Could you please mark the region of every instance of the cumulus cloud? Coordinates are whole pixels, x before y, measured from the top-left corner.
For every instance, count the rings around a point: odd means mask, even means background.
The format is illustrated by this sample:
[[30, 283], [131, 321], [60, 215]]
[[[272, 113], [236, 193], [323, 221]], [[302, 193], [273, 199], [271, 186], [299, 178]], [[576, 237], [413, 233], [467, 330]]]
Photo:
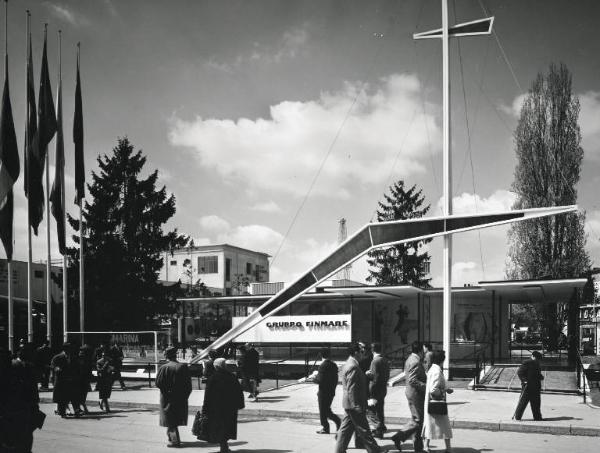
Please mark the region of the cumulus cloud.
[[508, 115], [518, 118], [520, 117], [521, 110], [527, 96], [526, 92], [515, 97], [513, 101], [509, 106], [503, 103], [499, 105], [499, 109]]
[[267, 201], [265, 202], [260, 202], [255, 204], [249, 208], [250, 210], [267, 213], [274, 213], [281, 212], [282, 210], [278, 204], [273, 201]]
[[63, 21], [66, 22], [75, 27], [81, 27], [89, 25], [89, 20], [81, 14], [72, 10], [65, 6], [60, 4], [56, 3], [45, 2], [45, 5], [54, 16]]
[[230, 223], [218, 216], [214, 215], [210, 215], [208, 216], [204, 216], [199, 219], [199, 223], [202, 228], [206, 231], [210, 233], [220, 233], [223, 231], [230, 231]]
[[592, 156], [596, 158], [600, 158], [600, 92], [590, 91], [579, 96], [581, 106], [579, 121], [582, 137], [582, 146], [587, 157]]
[[[511, 210], [516, 198], [516, 193], [505, 190], [497, 190], [487, 198], [465, 192], [458, 196], [453, 198], [453, 214], [469, 214], [474, 213], [501, 212]], [[443, 206], [443, 198], [440, 198], [437, 203], [438, 210], [440, 213]]]
[[310, 36], [306, 25], [294, 28], [283, 33], [281, 37], [272, 44], [265, 45], [258, 42], [254, 42], [250, 51], [246, 54], [237, 55], [232, 61], [219, 61], [214, 57], [210, 57], [204, 64], [205, 67], [213, 70], [231, 74], [244, 65], [249, 64], [275, 64], [298, 57], [306, 50], [306, 46]]
[[343, 128], [313, 190], [313, 194], [339, 198], [349, 198], [352, 191], [381, 185], [390, 175], [390, 162], [397, 162], [395, 171], [399, 179], [425, 173], [424, 159], [429, 155], [430, 144], [427, 137], [436, 137], [440, 134], [433, 115], [423, 114], [419, 80], [414, 75], [394, 75], [381, 80], [380, 87], [362, 89], [362, 83], [347, 83], [342, 91], [331, 93], [322, 93], [319, 99], [308, 101], [285, 101], [270, 107], [270, 118], [210, 119], [197, 118], [189, 121], [174, 117], [170, 131], [171, 144], [190, 148], [200, 165], [216, 170], [224, 179], [245, 183], [248, 189], [272, 190], [298, 196], [305, 194], [342, 124]]

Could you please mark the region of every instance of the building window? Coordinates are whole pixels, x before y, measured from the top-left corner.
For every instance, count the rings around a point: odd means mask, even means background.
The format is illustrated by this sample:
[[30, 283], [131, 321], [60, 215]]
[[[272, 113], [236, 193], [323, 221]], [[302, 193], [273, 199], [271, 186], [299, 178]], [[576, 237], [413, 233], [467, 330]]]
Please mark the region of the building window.
[[44, 278], [44, 271], [38, 270], [34, 270], [34, 277], [37, 278], [41, 279]]
[[177, 260], [171, 260], [170, 263], [171, 266], [176, 266], [177, 264]]
[[231, 281], [231, 260], [230, 258], [226, 258], [225, 265], [225, 281]]
[[198, 258], [198, 274], [213, 274], [218, 273], [218, 256], [202, 256]]
[[248, 275], [252, 275], [252, 263], [246, 263], [246, 274]]

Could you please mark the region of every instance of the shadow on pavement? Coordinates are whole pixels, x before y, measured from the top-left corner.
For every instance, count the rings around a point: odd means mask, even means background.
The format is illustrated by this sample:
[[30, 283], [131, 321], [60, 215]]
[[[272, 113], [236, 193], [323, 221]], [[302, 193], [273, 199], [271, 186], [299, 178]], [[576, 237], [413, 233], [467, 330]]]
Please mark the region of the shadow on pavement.
[[582, 420], [582, 418], [578, 418], [567, 416], [561, 416], [557, 417], [545, 417], [544, 416], [543, 421], [555, 421], [574, 420]]
[[493, 449], [484, 448], [482, 449], [476, 449], [468, 447], [456, 447], [452, 446], [452, 452], [455, 453], [480, 453], [494, 451]]
[[447, 402], [447, 404], [448, 406], [453, 405], [459, 405], [466, 404], [470, 403], [466, 401], [462, 401], [460, 402]]
[[[257, 402], [268, 402], [266, 403], [273, 402], [279, 402], [289, 398], [289, 396], [281, 395], [283, 396], [259, 396]], [[253, 402], [251, 399], [249, 402]]]

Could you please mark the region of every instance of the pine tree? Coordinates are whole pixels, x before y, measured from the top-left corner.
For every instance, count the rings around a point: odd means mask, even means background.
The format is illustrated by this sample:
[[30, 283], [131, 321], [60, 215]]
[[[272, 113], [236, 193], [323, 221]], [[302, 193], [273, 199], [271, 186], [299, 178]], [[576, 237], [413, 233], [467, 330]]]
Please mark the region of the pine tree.
[[[83, 214], [84, 232], [86, 330], [107, 330], [147, 328], [154, 314], [168, 310], [168, 295], [158, 282], [158, 272], [163, 265], [161, 252], [186, 245], [189, 239], [178, 234], [176, 230], [164, 233], [163, 226], [175, 213], [175, 196], [167, 196], [166, 188], [157, 189], [158, 170], [156, 170], [144, 179], [140, 176], [146, 161], [141, 150], [136, 152], [127, 138], [121, 138], [110, 156], [104, 155], [96, 158], [101, 172], [92, 174], [92, 184], [88, 186], [91, 201], [86, 201]], [[79, 247], [69, 249], [70, 261], [69, 275], [74, 281], [68, 286], [78, 289]], [[75, 230], [79, 232], [79, 221], [69, 217], [69, 222]], [[74, 294], [75, 300], [70, 306], [77, 306], [78, 294]], [[78, 243], [78, 234], [73, 239]]]
[[[577, 189], [583, 156], [578, 118], [580, 107], [578, 99], [572, 95], [572, 81], [570, 72], [564, 64], [558, 66], [551, 64], [547, 75], [538, 74], [524, 102], [515, 134], [517, 161], [512, 189], [517, 195], [515, 209], [577, 204]], [[585, 212], [546, 217], [513, 224], [509, 232], [510, 245], [507, 266], [507, 277], [513, 279], [563, 278], [581, 277], [590, 268], [590, 258], [586, 251]], [[566, 309], [562, 320], [556, 304], [533, 306], [538, 318], [543, 320], [547, 347], [553, 349], [566, 320]]]
[[[426, 263], [430, 261], [430, 254], [421, 250], [424, 244], [431, 242], [431, 238], [427, 240], [410, 242], [393, 246], [386, 249], [381, 249], [370, 252], [367, 262], [371, 267], [367, 281], [373, 282], [377, 285], [393, 285], [408, 284], [420, 287], [428, 287], [431, 279], [427, 277]], [[384, 193], [384, 201], [378, 203], [377, 220], [380, 222], [423, 217], [430, 209], [430, 205], [424, 206], [425, 200], [420, 190], [414, 184], [409, 190], [405, 189], [404, 181], [400, 180], [389, 188], [389, 195]]]

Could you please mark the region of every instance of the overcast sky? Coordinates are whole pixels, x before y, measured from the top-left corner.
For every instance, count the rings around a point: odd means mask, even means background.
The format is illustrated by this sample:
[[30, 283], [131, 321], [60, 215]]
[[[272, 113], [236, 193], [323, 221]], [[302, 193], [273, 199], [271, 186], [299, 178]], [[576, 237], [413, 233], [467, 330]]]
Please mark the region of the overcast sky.
[[[48, 22], [50, 70], [55, 95], [58, 69], [57, 30], [63, 31], [63, 101], [69, 202], [74, 198], [72, 129], [76, 42], [81, 41], [81, 69], [85, 133], [86, 170], [95, 170], [97, 155], [111, 152], [119, 137], [125, 136], [148, 157], [147, 170], [159, 169], [160, 182], [177, 197], [177, 212], [168, 226], [194, 237], [197, 244], [228, 243], [275, 255], [271, 270], [272, 281], [291, 281], [336, 246], [339, 218], [346, 217], [349, 235], [369, 221], [388, 186], [399, 178], [422, 187], [432, 215], [441, 215], [441, 46], [439, 40], [413, 41], [412, 34], [441, 26], [440, 1], [262, 0], [249, 1], [117, 0], [10, 1], [8, 43], [11, 92], [18, 137], [23, 137], [25, 110], [25, 9], [31, 9], [35, 79], [38, 84], [44, 23]], [[559, 0], [518, 1], [458, 0], [450, 3], [450, 23], [470, 21], [493, 13], [497, 36], [463, 38], [451, 43], [453, 188], [455, 212], [498, 211], [510, 208], [515, 198], [510, 191], [515, 163], [513, 135], [522, 98], [538, 72], [545, 72], [551, 62], [564, 62], [573, 74], [573, 91], [580, 98], [584, 156], [578, 203], [588, 213], [588, 249], [596, 266], [600, 257], [600, 208], [597, 200], [600, 162], [600, 42], [597, 37], [600, 2]], [[506, 227], [455, 236], [453, 281], [456, 285], [503, 278], [507, 251]], [[25, 199], [20, 178], [16, 187], [16, 259], [27, 260]], [[441, 238], [431, 243], [433, 284], [441, 284]], [[45, 219], [38, 238], [34, 238], [34, 260], [45, 259]], [[367, 266], [356, 264], [351, 278], [363, 281]], [[53, 258], [59, 258], [52, 223]], [[75, 205], [68, 204], [69, 213], [76, 215]]]

